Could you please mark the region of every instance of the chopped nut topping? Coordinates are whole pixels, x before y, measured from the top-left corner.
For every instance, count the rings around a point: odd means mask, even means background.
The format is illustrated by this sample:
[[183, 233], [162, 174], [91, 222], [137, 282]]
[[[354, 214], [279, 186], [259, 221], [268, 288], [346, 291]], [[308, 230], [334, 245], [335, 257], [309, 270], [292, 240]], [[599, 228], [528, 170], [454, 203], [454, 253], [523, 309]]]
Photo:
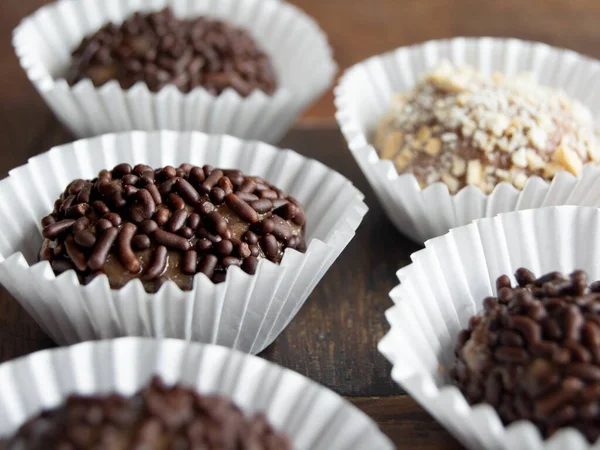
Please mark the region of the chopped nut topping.
[[508, 181], [511, 179], [511, 175], [509, 171], [501, 169], [495, 169], [494, 174], [502, 181]]
[[455, 156], [453, 156], [452, 169], [452, 175], [456, 177], [461, 177], [465, 174], [466, 170], [466, 164], [465, 160], [459, 157]]
[[398, 155], [395, 160], [396, 167], [399, 168], [406, 167], [413, 158], [414, 154], [413, 153], [410, 149], [406, 148], [404, 148]]
[[513, 185], [519, 189], [523, 189], [524, 186], [528, 179], [527, 175], [522, 172], [518, 172], [520, 173], [515, 174], [513, 181]]
[[543, 176], [546, 178], [553, 178], [556, 174], [562, 170], [564, 170], [562, 166], [556, 163], [552, 162], [551, 162], [547, 164], [546, 165], [543, 170]]
[[475, 147], [485, 151], [489, 139], [489, 135], [486, 132], [479, 129], [477, 130], [476, 130], [473, 136], [473, 142], [475, 145]]
[[456, 193], [458, 189], [460, 184], [458, 179], [446, 173], [444, 174], [443, 174], [441, 178], [443, 182], [447, 185], [450, 192], [451, 193]]
[[569, 148], [560, 145], [556, 151], [554, 157], [560, 165], [574, 175], [578, 175], [582, 169], [582, 162], [579, 156], [576, 152]]
[[381, 152], [381, 157], [384, 159], [393, 159], [395, 155], [399, 152], [403, 141], [403, 132], [396, 131], [387, 135], [384, 141], [383, 148]]
[[[562, 169], [576, 175], [580, 173], [584, 164], [590, 162], [600, 162], [600, 136], [594, 128], [591, 111], [559, 91], [536, 84], [531, 77], [494, 74], [488, 77], [470, 67], [455, 67], [448, 63], [442, 63], [422, 79], [414, 89], [396, 97], [390, 111], [380, 122], [375, 138], [375, 143], [382, 158], [395, 160], [398, 171], [414, 173], [422, 187], [442, 180], [453, 193], [470, 183], [489, 193], [501, 181], [510, 181], [519, 189], [523, 187], [528, 177], [537, 175], [549, 180]], [[401, 154], [402, 147], [409, 153]]]
[[477, 159], [468, 162], [466, 176], [466, 180], [467, 184], [477, 185], [481, 182], [482, 174], [482, 170], [481, 161]]
[[432, 156], [436, 156], [440, 154], [442, 147], [442, 142], [441, 140], [437, 138], [433, 138], [428, 141], [424, 149], [426, 153]]
[[531, 149], [528, 149], [526, 152], [527, 165], [530, 169], [534, 170], [538, 170], [543, 169], [546, 163], [545, 161], [538, 153]]
[[495, 136], [500, 137], [504, 134], [505, 130], [509, 127], [510, 121], [506, 116], [500, 114], [495, 116], [493, 120], [488, 124], [490, 130]]
[[511, 159], [512, 163], [517, 167], [523, 168], [527, 167], [527, 163], [526, 150], [524, 147], [522, 147], [512, 154]]
[[543, 128], [532, 128], [528, 133], [528, 137], [532, 145], [537, 149], [542, 150], [546, 147], [547, 141], [547, 135]]
[[424, 126], [419, 129], [419, 130], [417, 134], [417, 140], [422, 142], [426, 142], [431, 136], [431, 131], [429, 127]]

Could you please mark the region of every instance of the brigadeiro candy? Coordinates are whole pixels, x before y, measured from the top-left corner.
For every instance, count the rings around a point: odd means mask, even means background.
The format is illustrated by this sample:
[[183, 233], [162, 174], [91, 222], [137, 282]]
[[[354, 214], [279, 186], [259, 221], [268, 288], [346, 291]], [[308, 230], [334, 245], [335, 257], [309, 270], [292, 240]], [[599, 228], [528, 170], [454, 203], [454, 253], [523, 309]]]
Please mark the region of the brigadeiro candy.
[[424, 76], [412, 90], [396, 96], [391, 108], [381, 120], [375, 136], [375, 143], [381, 158], [392, 159], [399, 173], [412, 173], [423, 188], [440, 181], [446, 184], [452, 195], [467, 185], [475, 185], [488, 195], [500, 182], [509, 182], [519, 189], [523, 188], [529, 177], [538, 176], [550, 181], [559, 172], [565, 170], [577, 176], [581, 174], [584, 164], [600, 162], [600, 137], [594, 127], [593, 116], [589, 108], [569, 97], [562, 91], [538, 84], [526, 75], [511, 76], [498, 72], [489, 77], [472, 67], [455, 65], [445, 62]]
[[337, 69], [326, 35], [311, 17], [290, 3], [281, 0], [155, 1], [126, 0], [108, 1], [69, 0], [49, 3], [25, 18], [14, 31], [13, 44], [23, 70], [60, 121], [77, 137], [89, 137], [114, 132], [145, 130], [201, 131], [213, 134], [226, 134], [246, 139], [274, 142], [279, 141], [301, 113], [331, 86]]
[[593, 443], [600, 435], [600, 314], [600, 286], [598, 282], [589, 285], [584, 271], [576, 271], [567, 276], [555, 271], [537, 278], [529, 270], [522, 268], [516, 272], [517, 287], [511, 287], [510, 279], [504, 275], [497, 279], [497, 296], [484, 299], [484, 313], [471, 318], [468, 329], [460, 332], [456, 350], [458, 359], [451, 373], [452, 378], [471, 404], [485, 402], [494, 406], [505, 425], [522, 419], [532, 421], [546, 438], [562, 427], [573, 427], [579, 430]]
[[277, 84], [275, 72], [269, 57], [262, 51], [246, 31], [222, 21], [201, 17], [190, 19], [177, 19], [169, 7], [159, 12], [149, 13], [136, 13], [119, 26], [109, 23], [96, 32], [84, 38], [72, 54], [72, 61], [67, 73], [67, 81], [72, 85], [88, 77], [97, 88], [112, 80], [117, 80], [123, 89], [128, 89], [138, 82], [145, 82], [151, 91], [156, 92], [168, 84], [174, 85], [184, 93], [200, 86], [216, 96], [229, 87], [234, 89], [244, 98], [257, 88], [270, 95], [275, 91]]
[[583, 205], [582, 200], [599, 172], [600, 154], [600, 134], [593, 114], [598, 108], [586, 80], [595, 80], [597, 65], [585, 56], [544, 44], [513, 39], [461, 37], [402, 47], [391, 52], [373, 57], [349, 69], [335, 90], [338, 122], [350, 149], [392, 222], [400, 232], [421, 243], [478, 219], [517, 210], [564, 204]]
[[134, 279], [139, 278], [148, 292], [155, 292], [165, 280], [171, 280], [184, 290], [191, 290], [194, 274], [203, 273], [215, 283], [224, 281], [229, 267], [238, 266], [250, 275], [255, 273], [259, 260], [263, 258], [279, 264], [286, 248], [305, 251], [305, 213], [299, 203], [262, 179], [243, 175], [239, 170], [223, 170], [208, 166], [200, 167], [184, 164], [177, 168], [169, 166], [155, 170], [146, 165], [119, 164], [112, 171], [104, 170], [93, 180], [76, 180], [69, 184], [55, 204], [54, 211], [42, 220], [44, 241], [40, 253], [40, 260], [48, 260], [56, 274], [72, 269], [76, 271], [81, 282], [85, 283], [101, 274], [106, 274], [112, 288], [117, 289]]
[[191, 389], [178, 385], [169, 388], [156, 376], [148, 386], [132, 397], [128, 398], [118, 395], [88, 397], [82, 396], [71, 396], [63, 406], [44, 412], [24, 424], [6, 444], [6, 449], [97, 449], [102, 448], [125, 449], [182, 449], [231, 450], [244, 449], [267, 450], [287, 450], [292, 448], [287, 436], [275, 431], [262, 414], [246, 418], [242, 411], [227, 398], [218, 396], [200, 395]]

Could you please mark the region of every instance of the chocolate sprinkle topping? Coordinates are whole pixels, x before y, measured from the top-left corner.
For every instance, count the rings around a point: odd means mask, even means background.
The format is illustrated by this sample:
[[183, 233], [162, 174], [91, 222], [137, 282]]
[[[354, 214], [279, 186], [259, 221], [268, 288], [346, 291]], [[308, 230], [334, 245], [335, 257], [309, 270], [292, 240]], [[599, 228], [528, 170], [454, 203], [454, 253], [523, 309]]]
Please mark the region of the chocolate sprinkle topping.
[[217, 95], [230, 87], [246, 98], [255, 88], [271, 95], [277, 88], [276, 76], [270, 60], [247, 32], [224, 22], [203, 17], [186, 20], [175, 18], [170, 8], [161, 11], [148, 14], [136, 13], [120, 26], [109, 23], [93, 34], [84, 38], [78, 47], [73, 51], [71, 65], [68, 69], [66, 79], [71, 86], [88, 77], [97, 88], [112, 80], [117, 80], [123, 89], [128, 89], [138, 82], [145, 82], [151, 91], [156, 92], [171, 83], [184, 93], [202, 85], [211, 95]]
[[600, 314], [600, 283], [589, 284], [584, 271], [575, 271], [569, 277], [554, 271], [537, 279], [529, 270], [522, 268], [515, 273], [519, 287], [512, 288], [508, 275], [500, 276], [497, 281], [497, 296], [484, 299], [482, 314], [471, 318], [468, 329], [460, 332], [456, 349], [458, 359], [450, 375], [471, 404], [486, 402], [495, 407], [505, 425], [521, 419], [532, 421], [546, 438], [562, 427], [576, 427], [593, 443], [600, 435]]
[[70, 396], [65, 405], [53, 410], [44, 412], [24, 424], [7, 444], [0, 443], [0, 447], [10, 450], [27, 448], [31, 450], [86, 449], [180, 449], [233, 450], [251, 449], [262, 450], [291, 450], [291, 443], [285, 435], [274, 430], [262, 413], [251, 417], [245, 417], [242, 411], [224, 397], [198, 394], [188, 388], [179, 385], [172, 387], [165, 386], [160, 379], [154, 378], [149, 386], [131, 398], [115, 395], [92, 397]]
[[[209, 166], [197, 167], [185, 164], [176, 169], [170, 166], [154, 170], [144, 165], [119, 164], [112, 171], [102, 170], [94, 180], [76, 180], [69, 184], [55, 204], [53, 213], [42, 219], [44, 241], [39, 259], [49, 261], [57, 274], [70, 269], [76, 270], [82, 283], [104, 272], [108, 275], [111, 287], [120, 288], [133, 278], [140, 278], [149, 292], [157, 290], [165, 279], [172, 279], [183, 289], [191, 289], [193, 275], [202, 272], [215, 282], [223, 281], [228, 267], [234, 265], [251, 274], [255, 273], [259, 258], [265, 258], [279, 264], [286, 247], [304, 251], [305, 215], [297, 201], [260, 178], [244, 176], [239, 170], [215, 169]], [[259, 199], [266, 192], [275, 194], [276, 200]], [[214, 189], [221, 189], [225, 195], [215, 200]], [[256, 197], [256, 201], [246, 202], [249, 195]]]

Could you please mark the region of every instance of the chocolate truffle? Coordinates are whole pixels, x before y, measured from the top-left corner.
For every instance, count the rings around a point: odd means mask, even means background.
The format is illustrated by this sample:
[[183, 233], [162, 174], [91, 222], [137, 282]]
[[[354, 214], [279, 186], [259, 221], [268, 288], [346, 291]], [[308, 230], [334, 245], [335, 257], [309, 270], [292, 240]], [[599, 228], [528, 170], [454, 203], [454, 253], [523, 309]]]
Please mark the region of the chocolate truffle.
[[138, 82], [144, 82], [152, 92], [156, 92], [170, 83], [185, 93], [202, 85], [210, 94], [217, 95], [229, 87], [244, 97], [256, 89], [272, 94], [277, 86], [276, 76], [269, 57], [264, 53], [246, 31], [221, 21], [204, 17], [189, 19], [177, 19], [169, 8], [149, 14], [136, 13], [119, 26], [109, 23], [93, 34], [84, 38], [72, 54], [72, 61], [66, 76], [68, 83], [73, 85], [83, 79], [89, 78], [97, 88], [111, 80], [117, 80], [123, 89], [128, 89]]
[[561, 427], [576, 427], [593, 443], [600, 435], [600, 282], [588, 285], [587, 275], [579, 270], [567, 276], [554, 271], [537, 279], [529, 270], [522, 268], [515, 273], [518, 287], [512, 288], [508, 275], [500, 276], [497, 281], [497, 296], [484, 299], [482, 314], [471, 318], [468, 329], [460, 332], [456, 349], [457, 361], [450, 375], [470, 404], [489, 403], [494, 407], [505, 424], [520, 420], [530, 420], [537, 426], [544, 437], [548, 437]]
[[93, 397], [75, 396], [68, 398], [65, 405], [50, 411], [46, 411], [29, 421], [4, 445], [7, 450], [18, 449], [40, 450], [77, 449], [145, 449], [152, 450], [185, 449], [227, 450], [255, 449], [260, 450], [291, 450], [291, 443], [287, 437], [275, 431], [262, 414], [248, 418], [228, 399], [217, 396], [199, 395], [192, 390], [181, 386], [167, 387], [156, 377], [150, 385], [131, 398], [114, 395]]
[[593, 125], [592, 114], [587, 108], [557, 90], [541, 86], [526, 76], [508, 76], [497, 73], [490, 78], [469, 67], [455, 67], [445, 62], [423, 78], [414, 89], [395, 98], [389, 112], [381, 121], [375, 136], [375, 145], [382, 159], [393, 160], [399, 173], [413, 173], [422, 188], [441, 181], [447, 185], [451, 193], [455, 193], [467, 185], [474, 185], [489, 194], [499, 182], [511, 183], [521, 190], [529, 177], [536, 175], [550, 181], [557, 172], [564, 170], [578, 176], [584, 163], [600, 161], [600, 139]]
[[172, 280], [183, 289], [191, 289], [194, 274], [202, 272], [216, 283], [224, 281], [229, 266], [238, 266], [248, 273], [254, 274], [260, 259], [264, 258], [279, 264], [286, 248], [304, 251], [305, 212], [299, 202], [260, 178], [245, 176], [238, 170], [223, 170], [208, 166], [200, 167], [184, 164], [177, 168], [169, 166], [155, 170], [146, 165], [119, 164], [112, 171], [104, 170], [93, 180], [76, 180], [70, 183], [55, 203], [53, 212], [42, 220], [44, 241], [40, 253], [40, 260], [49, 260], [56, 275], [73, 268], [84, 283], [103, 273], [107, 275], [112, 288], [118, 289], [134, 278], [140, 278], [148, 292], [156, 291], [165, 280]]

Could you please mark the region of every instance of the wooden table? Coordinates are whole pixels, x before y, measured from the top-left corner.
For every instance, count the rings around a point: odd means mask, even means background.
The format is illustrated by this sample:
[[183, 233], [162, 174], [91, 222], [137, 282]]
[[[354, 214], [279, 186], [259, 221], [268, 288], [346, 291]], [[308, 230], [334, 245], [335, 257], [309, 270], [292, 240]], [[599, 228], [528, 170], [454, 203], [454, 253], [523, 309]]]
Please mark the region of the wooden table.
[[[376, 344], [386, 331], [384, 312], [391, 304], [386, 293], [396, 284], [395, 271], [409, 262], [409, 255], [420, 248], [401, 236], [385, 217], [365, 179], [352, 159], [331, 117], [334, 111], [330, 91], [309, 112], [301, 124], [289, 133], [282, 144], [323, 162], [351, 179], [365, 194], [370, 210], [354, 239], [315, 290], [291, 325], [261, 356], [305, 375], [344, 395], [373, 418], [401, 449], [456, 449], [461, 447], [390, 380], [390, 367], [376, 349]], [[338, 61], [342, 69], [368, 56], [404, 45], [435, 38], [463, 35], [511, 36], [548, 42], [600, 57], [597, 25], [600, 20], [600, 2], [593, 0], [504, 0], [500, 2], [485, 2], [474, 0], [290, 0], [315, 17], [328, 34]], [[2, 59], [2, 81], [0, 85], [0, 134], [2, 141], [0, 156], [0, 176], [32, 156], [71, 139], [58, 124], [31, 86], [19, 67], [10, 45], [10, 33], [19, 20], [50, 0], [1, 0], [0, 5], [0, 55]], [[10, 295], [0, 288], [0, 362], [41, 349], [52, 347], [52, 343]]]

